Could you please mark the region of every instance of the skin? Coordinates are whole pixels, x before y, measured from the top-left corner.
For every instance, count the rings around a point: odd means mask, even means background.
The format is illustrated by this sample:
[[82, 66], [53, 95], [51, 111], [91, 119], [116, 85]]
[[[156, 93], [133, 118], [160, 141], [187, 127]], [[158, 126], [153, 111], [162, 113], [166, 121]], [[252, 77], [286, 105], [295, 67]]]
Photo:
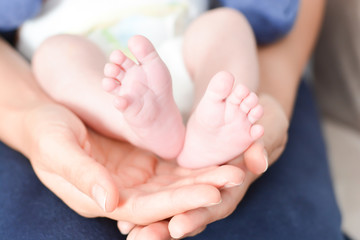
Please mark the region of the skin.
[[[183, 212], [205, 206], [216, 204], [221, 200], [220, 189], [229, 184], [237, 185], [242, 183], [244, 174], [240, 169], [232, 166], [216, 167], [199, 170], [187, 170], [170, 163], [158, 160], [153, 155], [135, 148], [126, 143], [113, 141], [90, 130], [70, 111], [62, 106], [51, 101], [39, 88], [36, 84], [29, 65], [18, 53], [2, 40], [0, 40], [0, 79], [2, 86], [0, 93], [0, 140], [22, 153], [29, 158], [35, 172], [41, 181], [71, 208], [81, 215], [88, 217], [102, 216], [146, 225]], [[104, 199], [95, 198], [93, 189], [96, 185], [104, 189], [106, 193]]]
[[[242, 186], [222, 189], [229, 183], [241, 183], [240, 179], [212, 180], [212, 184], [207, 184], [213, 175], [211, 171], [219, 169], [215, 168], [205, 169], [209, 173], [205, 179], [201, 177], [203, 172], [194, 172], [182, 173], [174, 179], [167, 178], [163, 183], [151, 189], [150, 194], [146, 193], [139, 178], [132, 179], [132, 190], [121, 195], [118, 189], [129, 183], [115, 181], [107, 168], [107, 163], [114, 162], [100, 152], [114, 151], [119, 145], [86, 129], [79, 119], [66, 109], [48, 99], [35, 83], [28, 64], [6, 44], [0, 39], [0, 81], [2, 88], [0, 88], [0, 139], [29, 158], [40, 179], [73, 209], [84, 216], [100, 216], [117, 217], [123, 222], [132, 222], [138, 225], [129, 233], [129, 239], [162, 239], [179, 238], [196, 234], [205, 229], [207, 224], [226, 217], [233, 211], [257, 176], [248, 171], [253, 165], [254, 160], [264, 163], [264, 147], [267, 153], [270, 165], [276, 160], [284, 148], [289, 120], [292, 111], [295, 94], [301, 73], [311, 52], [321, 20], [323, 1], [312, 2], [308, 0], [303, 0], [298, 20], [292, 32], [279, 42], [259, 49], [260, 81], [259, 98], [266, 112], [260, 123], [264, 126], [265, 133], [262, 139], [251, 146], [244, 154], [244, 162], [237, 159], [230, 164], [238, 167], [227, 166], [223, 173], [224, 177], [238, 175], [243, 168], [246, 172], [245, 179]], [[197, 189], [205, 187], [205, 191], [213, 192], [208, 199], [200, 199], [197, 203], [179, 207], [170, 213], [170, 220], [160, 221], [166, 214], [152, 218], [148, 217], [139, 221], [125, 217], [135, 213], [130, 211], [140, 200], [156, 199], [157, 193], [163, 193], [164, 201], [172, 201], [170, 194], [180, 187], [186, 192], [195, 180], [201, 178], [195, 185]], [[109, 212], [113, 211], [119, 202], [124, 203], [119, 207], [125, 206], [122, 213], [123, 218], [112, 213], [105, 213], [92, 199], [91, 188], [88, 183], [94, 181], [106, 188], [108, 193], [105, 210]], [[101, 174], [98, 180], [86, 175], [88, 172], [76, 167], [85, 162], [89, 164], [89, 169]], [[45, 130], [39, 136], [35, 130], [43, 128], [43, 123], [48, 123], [47, 130], [58, 130], [49, 135]], [[75, 159], [80, 159], [74, 167], [68, 162], [55, 160], [63, 160], [70, 155]], [[60, 155], [55, 158], [50, 150], [59, 145], [58, 138], [63, 145], [58, 151]], [[142, 179], [155, 179], [154, 183], [159, 184], [156, 177], [160, 171], [155, 171], [155, 176], [146, 172], [150, 177]], [[78, 182], [77, 174], [84, 174], [86, 182]], [[76, 194], [76, 201], [66, 198], [69, 192]], [[164, 165], [155, 161], [155, 169], [161, 169]], [[90, 156], [94, 155], [101, 158], [100, 163]], [[218, 205], [199, 208], [198, 207], [213, 203]], [[66, 187], [66, 192], [61, 192], [59, 186]], [[148, 157], [147, 153], [140, 153], [140, 157]], [[175, 173], [179, 169], [169, 166]], [[169, 182], [172, 188], [165, 187]], [[50, 146], [45, 144], [48, 140], [50, 140]], [[126, 148], [128, 152], [137, 151]], [[284, 87], [290, 91], [281, 91]], [[222, 203], [217, 202], [221, 197]]]
[[[259, 176], [252, 173], [246, 169], [254, 167], [253, 162], [262, 162], [264, 157], [263, 153], [264, 149], [270, 165], [274, 163], [283, 151], [287, 140], [287, 132], [299, 82], [304, 68], [311, 54], [321, 23], [325, 1], [317, 1], [303, 0], [301, 2], [297, 20], [291, 32], [284, 38], [272, 44], [258, 48], [258, 55], [260, 71], [260, 84], [258, 93], [261, 103], [264, 108], [264, 115], [258, 123], [263, 125], [265, 130], [262, 138], [251, 146], [244, 154], [244, 158], [245, 166], [242, 166], [240, 159], [234, 160], [231, 164], [241, 167], [246, 171], [246, 175], [244, 183], [240, 186], [236, 188], [232, 188], [221, 191], [222, 203], [215, 206], [193, 210], [173, 217], [168, 221], [159, 222], [144, 226], [135, 226], [129, 235], [127, 239], [160, 239], [181, 238], [187, 236], [192, 236], [204, 230], [208, 224], [226, 217], [231, 214], [244, 196], [248, 188]], [[287, 92], [282, 90], [287, 88]]]
[[105, 134], [110, 133], [116, 139], [121, 140], [125, 139], [136, 146], [146, 149], [165, 159], [177, 158], [179, 166], [190, 168], [200, 168], [222, 164], [242, 153], [250, 144], [262, 135], [262, 126], [254, 124], [262, 115], [262, 107], [257, 104], [257, 96], [243, 85], [234, 86], [235, 80], [231, 74], [224, 71], [217, 73], [213, 78], [204, 96], [189, 120], [187, 126], [187, 133], [185, 138], [185, 129], [178, 109], [172, 97], [171, 77], [164, 62], [160, 58], [151, 43], [143, 36], [133, 36], [128, 43], [130, 49], [139, 64], [128, 58], [119, 50], [114, 51], [110, 56], [110, 63], [105, 64], [103, 85], [106, 92], [100, 88], [99, 82], [105, 62], [105, 57], [101, 50], [87, 39], [72, 35], [57, 35], [46, 40], [37, 50], [32, 60], [32, 65], [35, 76], [44, 91], [56, 101], [67, 107], [80, 117], [83, 121], [100, 133]]

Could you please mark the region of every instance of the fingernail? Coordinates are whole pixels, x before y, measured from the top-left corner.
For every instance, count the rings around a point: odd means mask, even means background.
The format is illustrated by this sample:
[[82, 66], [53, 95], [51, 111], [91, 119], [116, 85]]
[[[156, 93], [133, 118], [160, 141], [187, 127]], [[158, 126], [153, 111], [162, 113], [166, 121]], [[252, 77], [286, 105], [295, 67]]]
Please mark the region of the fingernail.
[[129, 234], [131, 229], [129, 228], [123, 228], [119, 229], [122, 234], [124, 235], [128, 235]]
[[265, 169], [264, 169], [263, 173], [267, 171], [268, 167], [268, 158], [267, 153], [268, 152], [264, 151], [264, 158], [266, 165]]
[[231, 182], [226, 184], [222, 187], [225, 188], [231, 188], [236, 187], [242, 185], [242, 183], [233, 183]]
[[222, 198], [219, 202], [213, 203], [209, 203], [204, 205], [204, 207], [209, 207], [217, 205], [221, 203], [222, 202]]
[[92, 194], [93, 198], [96, 202], [103, 210], [104, 211], [106, 211], [106, 202], [107, 194], [105, 190], [100, 186], [97, 184], [93, 186], [92, 190]]
[[178, 239], [180, 239], [184, 237], [182, 236], [186, 235], [181, 232], [178, 233], [173, 231], [171, 234], [171, 238], [172, 236], [171, 240]]
[[118, 227], [120, 231], [123, 235], [128, 235], [130, 232], [135, 226], [134, 224], [127, 222], [118, 222]]

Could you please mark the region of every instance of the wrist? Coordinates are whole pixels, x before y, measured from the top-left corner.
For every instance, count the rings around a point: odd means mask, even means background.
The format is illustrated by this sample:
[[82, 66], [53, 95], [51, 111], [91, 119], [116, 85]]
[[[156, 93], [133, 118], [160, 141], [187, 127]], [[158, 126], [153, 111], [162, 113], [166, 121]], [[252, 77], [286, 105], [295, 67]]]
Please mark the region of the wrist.
[[36, 109], [38, 109], [45, 105], [51, 104], [51, 101], [45, 97], [39, 97], [37, 98], [31, 98], [23, 99], [24, 104], [19, 105], [15, 104], [8, 104], [6, 107], [0, 106], [0, 110], [2, 117], [0, 121], [0, 140], [14, 149], [29, 157], [29, 152], [30, 146], [36, 140], [33, 138], [34, 126], [33, 126]]
[[0, 93], [0, 140], [15, 149], [23, 153], [24, 153], [24, 147], [27, 143], [26, 134], [26, 116], [34, 109], [43, 104], [51, 102], [50, 100], [37, 84], [29, 64], [19, 53], [9, 45], [0, 39], [0, 86], [1, 84]]

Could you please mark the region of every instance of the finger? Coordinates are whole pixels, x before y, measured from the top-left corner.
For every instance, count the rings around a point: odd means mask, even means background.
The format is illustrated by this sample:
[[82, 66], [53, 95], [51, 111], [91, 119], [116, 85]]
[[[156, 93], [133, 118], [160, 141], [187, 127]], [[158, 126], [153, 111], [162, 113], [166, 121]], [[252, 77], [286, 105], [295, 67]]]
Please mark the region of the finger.
[[127, 240], [132, 240], [136, 239], [137, 235], [138, 235], [142, 228], [142, 226], [137, 226], [135, 227], [134, 227], [128, 235], [127, 238]]
[[198, 184], [209, 184], [218, 188], [227, 187], [237, 186], [242, 184], [245, 178], [245, 174], [243, 170], [237, 167], [229, 165], [224, 165], [219, 167], [213, 168], [209, 168], [209, 170], [197, 172], [196, 171], [192, 175], [186, 176], [182, 179], [171, 185], [172, 187], [177, 186], [191, 185]]
[[126, 235], [129, 234], [132, 229], [136, 227], [136, 225], [132, 223], [125, 221], [118, 221], [117, 224], [118, 228], [122, 234]]
[[207, 226], [203, 226], [201, 227], [200, 227], [194, 231], [189, 233], [182, 237], [191, 237], [195, 236], [199, 234], [205, 230]]
[[159, 221], [161, 222], [152, 223], [146, 226], [141, 226], [135, 227], [137, 228], [132, 231], [131, 231], [127, 238], [127, 240], [170, 240], [171, 238], [170, 234], [168, 230], [168, 222], [166, 221]]
[[[221, 201], [221, 196], [219, 190], [213, 186], [205, 185], [190, 185], [172, 189], [166, 189], [158, 192], [154, 192], [137, 196], [123, 198], [129, 200], [123, 203], [120, 202], [121, 208], [116, 209], [116, 210], [108, 215], [111, 218], [120, 220], [125, 219], [134, 223], [142, 225], [146, 225], [150, 223], [165, 219], [184, 212], [201, 207], [219, 204]], [[121, 194], [126, 194], [124, 189]]]
[[248, 170], [257, 175], [264, 173], [267, 170], [268, 166], [268, 159], [266, 151], [265, 151], [263, 143], [261, 141], [257, 141], [251, 145], [244, 153], [244, 161], [246, 166]]
[[191, 235], [198, 232], [204, 228], [204, 227], [213, 222], [224, 218], [231, 214], [235, 209], [242, 196], [246, 193], [247, 187], [243, 185], [239, 187], [222, 190], [222, 197], [223, 201], [219, 204], [214, 206], [196, 209], [176, 215], [172, 217], [169, 223], [169, 229], [170, 233], [173, 238], [181, 238], [185, 236]]
[[76, 140], [75, 137], [67, 136], [68, 138], [60, 139], [61, 147], [57, 141], [54, 146], [49, 146], [54, 156], [58, 156], [55, 162], [56, 167], [54, 168], [55, 172], [77, 188], [82, 192], [93, 199], [103, 211], [110, 212], [116, 208], [119, 200], [119, 192], [109, 172], [104, 167], [89, 156]]
[[183, 238], [187, 236], [193, 235], [202, 231], [206, 226], [209, 223], [213, 220], [213, 217], [209, 209], [210, 208], [201, 208], [194, 210], [186, 213], [177, 215], [172, 218], [169, 223], [169, 229], [171, 236], [172, 237], [176, 239]]
[[225, 187], [229, 187], [238, 186], [242, 184], [245, 178], [245, 174], [243, 170], [234, 166], [228, 165], [223, 165], [209, 172], [206, 172], [197, 177], [196, 177], [194, 182], [197, 184], [203, 183], [204, 184], [210, 184], [219, 188]]

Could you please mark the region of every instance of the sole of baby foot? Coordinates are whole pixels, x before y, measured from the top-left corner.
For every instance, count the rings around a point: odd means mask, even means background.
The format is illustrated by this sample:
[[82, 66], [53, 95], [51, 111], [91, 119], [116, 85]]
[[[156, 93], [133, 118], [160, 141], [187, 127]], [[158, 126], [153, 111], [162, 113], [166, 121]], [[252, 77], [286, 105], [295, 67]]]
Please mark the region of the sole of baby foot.
[[136, 63], [119, 50], [114, 51], [110, 57], [110, 63], [106, 64], [104, 71], [105, 77], [102, 82], [104, 90], [114, 94], [114, 106], [121, 112], [126, 123], [127, 129], [121, 131], [121, 135], [130, 142], [138, 146], [153, 152], [163, 158], [167, 159], [175, 158], [179, 153], [183, 145], [185, 130], [180, 113], [173, 98], [171, 76], [166, 66], [157, 53], [155, 49], [148, 39], [142, 36], [134, 36], [129, 41], [129, 48], [136, 59]]
[[257, 96], [246, 87], [240, 84], [234, 85], [234, 77], [229, 73], [224, 71], [218, 73], [212, 78], [204, 95], [188, 122], [185, 140], [184, 147], [178, 158], [179, 165], [189, 168], [198, 168], [222, 164], [240, 155], [255, 141], [263, 135], [263, 127], [254, 123], [261, 118], [264, 109], [259, 105]]

